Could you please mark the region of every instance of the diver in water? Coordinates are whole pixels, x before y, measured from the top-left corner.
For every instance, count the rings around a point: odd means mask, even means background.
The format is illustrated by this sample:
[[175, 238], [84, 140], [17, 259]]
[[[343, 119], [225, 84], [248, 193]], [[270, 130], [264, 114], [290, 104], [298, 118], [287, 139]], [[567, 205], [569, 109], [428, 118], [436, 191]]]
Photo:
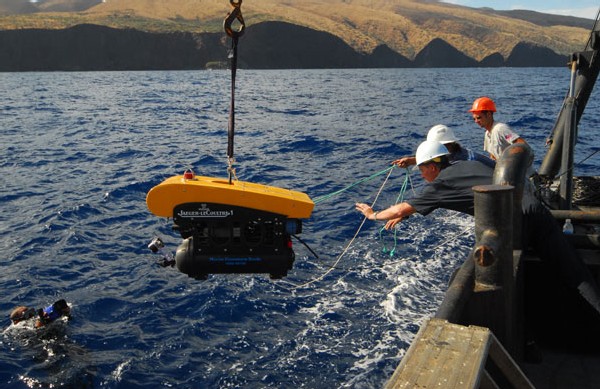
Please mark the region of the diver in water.
[[13, 309], [13, 310], [10, 315], [10, 319], [13, 324], [16, 324], [23, 321], [33, 318], [36, 314], [36, 310], [33, 308], [28, 307], [24, 306], [20, 306]]
[[42, 309], [36, 310], [33, 308], [24, 306], [20, 306], [16, 308], [11, 312], [10, 317], [12, 323], [16, 324], [23, 321], [31, 319], [37, 316], [35, 324], [36, 329], [47, 325], [62, 317], [70, 317], [70, 308], [66, 300], [61, 299]]

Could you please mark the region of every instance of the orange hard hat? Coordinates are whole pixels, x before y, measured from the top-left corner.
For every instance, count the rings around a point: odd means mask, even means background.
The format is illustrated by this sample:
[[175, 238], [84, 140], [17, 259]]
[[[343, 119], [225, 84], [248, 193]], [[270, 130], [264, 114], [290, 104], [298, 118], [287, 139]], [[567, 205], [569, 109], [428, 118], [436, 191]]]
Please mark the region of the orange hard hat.
[[496, 110], [495, 103], [488, 97], [480, 97], [474, 101], [472, 107], [468, 112], [478, 112], [487, 111], [496, 112]]

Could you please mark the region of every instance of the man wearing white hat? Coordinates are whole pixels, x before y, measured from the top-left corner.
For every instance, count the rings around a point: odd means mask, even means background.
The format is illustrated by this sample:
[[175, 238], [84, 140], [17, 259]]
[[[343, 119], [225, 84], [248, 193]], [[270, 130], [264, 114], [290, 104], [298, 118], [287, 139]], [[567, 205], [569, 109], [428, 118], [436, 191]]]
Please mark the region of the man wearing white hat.
[[[429, 131], [427, 137], [427, 141], [437, 141], [443, 144], [449, 151], [448, 159], [451, 164], [461, 160], [465, 161], [470, 160], [475, 160], [483, 163], [488, 166], [493, 168], [495, 165], [495, 161], [488, 157], [482, 154], [474, 152], [469, 149], [463, 147], [459, 144], [459, 140], [454, 133], [452, 129], [443, 124], [439, 124], [432, 127]], [[408, 157], [404, 157], [394, 160], [392, 163], [400, 167], [407, 167], [416, 164], [416, 159], [413, 155]]]
[[416, 152], [415, 161], [422, 176], [428, 183], [418, 195], [404, 202], [394, 205], [384, 210], [376, 212], [365, 203], [356, 203], [356, 209], [371, 220], [387, 220], [386, 228], [389, 229], [393, 227], [404, 218], [416, 212], [426, 215], [438, 208], [446, 208], [473, 215], [474, 211], [474, 198], [472, 187], [478, 185], [487, 185], [492, 183], [493, 169], [476, 160], [466, 161], [459, 161], [453, 164], [448, 161], [450, 153], [444, 145], [437, 141], [427, 140], [419, 145]]

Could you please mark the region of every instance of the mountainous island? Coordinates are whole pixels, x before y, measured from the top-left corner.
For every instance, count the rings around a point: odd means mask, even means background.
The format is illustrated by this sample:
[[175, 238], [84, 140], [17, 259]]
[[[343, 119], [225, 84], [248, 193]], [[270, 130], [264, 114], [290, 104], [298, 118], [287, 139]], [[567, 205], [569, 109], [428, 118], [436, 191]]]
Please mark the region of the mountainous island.
[[[325, 68], [444, 67], [565, 66], [571, 52], [583, 50], [594, 20], [538, 13], [531, 11], [498, 11], [488, 8], [471, 8], [430, 0], [244, 0], [241, 7], [246, 29], [239, 41], [239, 67], [252, 69]], [[232, 42], [223, 31], [223, 19], [232, 8], [229, 0], [27, 0], [3, 0], [0, 7], [0, 71], [115, 70], [200, 69], [227, 66], [227, 56]]]

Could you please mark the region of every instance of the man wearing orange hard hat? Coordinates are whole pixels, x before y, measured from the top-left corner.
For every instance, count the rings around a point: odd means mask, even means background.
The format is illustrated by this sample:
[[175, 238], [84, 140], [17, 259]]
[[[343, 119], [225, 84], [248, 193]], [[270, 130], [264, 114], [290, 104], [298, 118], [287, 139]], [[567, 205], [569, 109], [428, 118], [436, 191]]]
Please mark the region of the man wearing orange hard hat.
[[472, 107], [468, 112], [471, 112], [474, 120], [478, 125], [486, 130], [484, 140], [484, 150], [487, 151], [492, 159], [498, 160], [504, 150], [513, 143], [528, 143], [516, 133], [505, 123], [495, 122], [493, 115], [496, 111], [496, 107], [494, 101], [488, 97], [483, 96], [474, 101]]

